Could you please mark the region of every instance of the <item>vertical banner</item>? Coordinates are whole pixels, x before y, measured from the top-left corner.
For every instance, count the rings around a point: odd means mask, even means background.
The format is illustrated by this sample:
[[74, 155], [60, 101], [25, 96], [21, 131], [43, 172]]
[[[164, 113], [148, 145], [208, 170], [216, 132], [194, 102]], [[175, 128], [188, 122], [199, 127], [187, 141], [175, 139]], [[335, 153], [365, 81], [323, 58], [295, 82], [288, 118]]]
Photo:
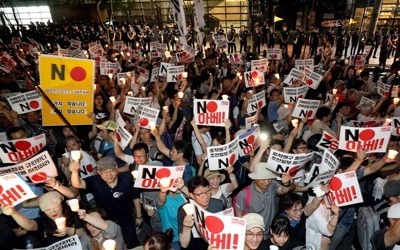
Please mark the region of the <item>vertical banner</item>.
[[195, 119], [197, 125], [214, 126], [221, 126], [221, 127], [225, 126], [225, 120], [229, 118], [229, 101], [219, 100], [195, 99], [194, 101], [193, 110]]
[[174, 21], [174, 22], [177, 27], [180, 34], [180, 42], [185, 45], [187, 44], [186, 37], [187, 33], [186, 20], [184, 9], [184, 4], [183, 0], [171, 0], [172, 6], [172, 14]]
[[42, 102], [40, 93], [38, 91], [34, 90], [33, 91], [25, 92], [24, 93], [12, 96], [6, 97], [6, 99], [11, 108], [19, 114], [24, 114], [32, 111], [41, 110], [42, 106]]
[[170, 178], [170, 185], [172, 189], [177, 187], [173, 186], [174, 181], [178, 178], [182, 178], [185, 166], [170, 166], [166, 167], [166, 166], [161, 167], [159, 166], [155, 166], [139, 165], [138, 170], [138, 175], [135, 180], [134, 187], [148, 189], [160, 189], [160, 180], [163, 178]]
[[328, 193], [328, 197], [331, 204], [335, 204], [340, 207], [345, 206], [351, 205], [363, 202], [363, 199], [358, 180], [355, 171], [350, 171], [352, 172], [347, 172], [340, 174], [334, 175], [329, 184], [330, 192]]
[[368, 153], [385, 153], [390, 139], [391, 134], [392, 126], [362, 128], [343, 126], [341, 126], [339, 142], [339, 149], [355, 152], [362, 150]]
[[0, 156], [1, 162], [6, 163], [15, 163], [23, 161], [32, 157], [41, 151], [47, 144], [45, 134], [42, 134], [37, 136], [29, 138], [13, 140], [6, 141], [0, 142]]
[[0, 176], [0, 204], [7, 206], [12, 205], [10, 206], [15, 206], [20, 203], [26, 200], [36, 197], [36, 196], [25, 182], [15, 174], [8, 174], [10, 175]]
[[239, 135], [239, 153], [240, 157], [248, 155], [252, 152], [253, 152], [259, 147], [260, 141], [260, 128], [259, 126], [255, 126], [248, 130], [244, 133]]
[[207, 242], [211, 245], [220, 250], [244, 249], [245, 240], [246, 234], [246, 220], [236, 217], [226, 216], [219, 214], [213, 214], [207, 211], [200, 207], [197, 203], [190, 199], [190, 203], [195, 206], [195, 215], [194, 213], [195, 228], [201, 237]]
[[319, 100], [311, 100], [300, 98], [299, 98], [294, 109], [293, 114], [292, 112], [292, 117], [299, 118], [301, 118], [300, 119], [305, 117], [310, 120], [314, 118], [317, 110], [319, 108], [320, 102]]
[[[93, 111], [93, 89], [95, 72], [94, 61], [73, 58], [69, 58], [45, 55], [39, 56], [39, 67], [41, 88], [59, 109], [71, 125], [88, 125], [93, 123], [92, 119], [88, 117], [88, 114]], [[52, 109], [48, 103], [42, 102], [42, 108], [43, 126], [52, 126], [65, 125], [61, 119]]]
[[207, 154], [209, 166], [210, 171], [211, 170], [220, 170], [225, 169], [230, 166], [234, 164], [238, 158], [239, 152], [239, 139], [237, 136], [235, 139], [228, 143], [223, 145], [217, 146], [211, 146], [207, 147]]

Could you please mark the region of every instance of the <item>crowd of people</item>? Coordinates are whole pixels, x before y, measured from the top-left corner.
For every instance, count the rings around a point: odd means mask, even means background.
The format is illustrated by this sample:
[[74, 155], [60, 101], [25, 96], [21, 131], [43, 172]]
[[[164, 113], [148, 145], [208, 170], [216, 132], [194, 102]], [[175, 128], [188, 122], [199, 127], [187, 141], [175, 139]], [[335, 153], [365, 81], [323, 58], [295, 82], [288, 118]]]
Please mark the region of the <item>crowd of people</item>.
[[[339, 208], [336, 204], [329, 205], [324, 198], [331, 191], [328, 182], [312, 188], [304, 188], [304, 176], [294, 181], [290, 173], [279, 174], [268, 169], [268, 156], [272, 149], [285, 153], [302, 154], [313, 152], [314, 156], [304, 167], [306, 174], [313, 165], [321, 163], [323, 151], [317, 147], [324, 131], [339, 139], [341, 127], [354, 120], [363, 123], [374, 121], [375, 126], [383, 126], [385, 119], [400, 116], [400, 107], [393, 100], [398, 94], [379, 93], [378, 88], [379, 81], [394, 86], [399, 84], [397, 56], [397, 30], [389, 31], [379, 30], [367, 39], [365, 32], [338, 27], [336, 34], [331, 29], [323, 37], [316, 27], [309, 35], [309, 54], [304, 48], [307, 37], [300, 26], [292, 39], [285, 24], [279, 36], [267, 23], [257, 24], [251, 32], [243, 25], [237, 33], [232, 26], [225, 33], [221, 26], [216, 28], [212, 39], [198, 44], [198, 34], [188, 25], [187, 44], [197, 51], [191, 62], [177, 63], [174, 57], [180, 34], [174, 27], [159, 28], [145, 23], [122, 23], [107, 27], [100, 24], [54, 24], [49, 22], [20, 27], [20, 31], [3, 26], [0, 48], [1, 56], [9, 55], [10, 60], [0, 61], [0, 87], [3, 98], [11, 93], [34, 90], [39, 80], [38, 58], [42, 55], [57, 52], [58, 48], [69, 49], [71, 39], [81, 41], [81, 50], [86, 51], [91, 43], [98, 41], [105, 50], [104, 59], [110, 62], [117, 62], [127, 74], [127, 84], [118, 82], [115, 78], [95, 73], [94, 111], [87, 115], [94, 121], [92, 126], [42, 127], [40, 110], [20, 115], [8, 106], [5, 97], [0, 104], [0, 132], [5, 132], [8, 140], [17, 140], [45, 134], [47, 143], [45, 148], [53, 159], [59, 174], [38, 185], [29, 184], [38, 197], [14, 207], [2, 204], [0, 218], [0, 249], [39, 247], [47, 246], [73, 235], [79, 236], [83, 249], [101, 249], [104, 240], [115, 239], [117, 250], [132, 249], [142, 245], [144, 249], [219, 249], [197, 235], [193, 215], [187, 214], [183, 207], [190, 199], [209, 212], [216, 213], [233, 207], [234, 216], [243, 218], [247, 222], [244, 249], [348, 249], [393, 249], [400, 240], [400, 191], [399, 158], [392, 159], [385, 153], [369, 153], [361, 149], [357, 152], [338, 150], [334, 153], [340, 164], [336, 171], [340, 173], [355, 171], [360, 184], [364, 203]], [[324, 77], [316, 89], [309, 88], [304, 98], [321, 101], [314, 120], [298, 119], [298, 126], [291, 123], [295, 103], [285, 103], [283, 80], [295, 66], [295, 60], [302, 58], [314, 58], [315, 71]], [[259, 138], [259, 147], [221, 171], [209, 170], [206, 148], [226, 144], [246, 131], [246, 119], [255, 115], [261, 132], [268, 134], [268, 139]], [[163, 186], [154, 190], [134, 188], [134, 176], [130, 173], [140, 166], [184, 166], [183, 176], [175, 181], [176, 190]], [[222, 127], [196, 125], [193, 115], [193, 99], [221, 100], [225, 94], [229, 100], [229, 117]], [[142, 128], [129, 114], [123, 114], [125, 99], [130, 95], [137, 97], [152, 97], [150, 106], [160, 110], [156, 128]], [[263, 58], [262, 46], [282, 49], [282, 60], [270, 60], [265, 75], [265, 84], [249, 88], [245, 86], [244, 72], [250, 70], [251, 61]], [[150, 70], [162, 62], [184, 65], [187, 78], [168, 83], [166, 77], [156, 77], [153, 82], [138, 83], [139, 67]], [[347, 56], [363, 54], [364, 45], [373, 45], [367, 56], [367, 61], [379, 51], [381, 65], [371, 71], [364, 66], [355, 66]], [[127, 129], [134, 137], [124, 150], [117, 141], [116, 110], [121, 113]], [[253, 113], [247, 113], [249, 102], [255, 94], [265, 92], [265, 106]], [[148, 54], [154, 41], [166, 44], [163, 57], [150, 58]], [[132, 57], [112, 46], [117, 41], [123, 41], [123, 45], [139, 52], [140, 57]], [[400, 150], [398, 136], [392, 136], [386, 150]], [[78, 197], [81, 209], [72, 212], [66, 201]], [[387, 75], [382, 75], [388, 57], [393, 54], [395, 59]], [[213, 37], [226, 34], [227, 48], [220, 47]], [[61, 216], [66, 218], [66, 227], [58, 230], [55, 221]], [[241, 62], [230, 62], [229, 54], [241, 52]], [[155, 210], [145, 206], [144, 199], [155, 200]], [[72, 160], [71, 151], [81, 150], [80, 160]], [[363, 96], [376, 102], [358, 105]], [[152, 233], [142, 236], [141, 232], [144, 226], [150, 227]], [[298, 79], [291, 87], [299, 87], [307, 84]], [[370, 230], [374, 217], [379, 215], [378, 224]], [[290, 39], [294, 42], [292, 51], [287, 50]], [[370, 211], [372, 216], [362, 217], [366, 211]], [[86, 171], [88, 165], [92, 166], [94, 171]], [[237, 52], [236, 37], [240, 46]], [[338, 103], [333, 107], [334, 98]]]

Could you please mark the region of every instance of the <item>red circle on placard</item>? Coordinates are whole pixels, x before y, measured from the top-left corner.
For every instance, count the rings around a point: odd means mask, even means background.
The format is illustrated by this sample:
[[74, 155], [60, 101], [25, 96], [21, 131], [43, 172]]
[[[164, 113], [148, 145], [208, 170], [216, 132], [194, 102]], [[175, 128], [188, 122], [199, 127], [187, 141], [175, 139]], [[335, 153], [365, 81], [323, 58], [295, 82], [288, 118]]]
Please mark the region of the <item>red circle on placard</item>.
[[262, 107], [263, 103], [261, 100], [260, 100], [257, 105], [259, 106], [257, 107]]
[[15, 148], [21, 151], [29, 149], [31, 147], [31, 143], [29, 141], [21, 140], [23, 141], [19, 141], [15, 142]]
[[216, 111], [218, 108], [218, 104], [216, 102], [212, 101], [210, 102], [208, 102], [206, 106], [207, 111], [212, 113]]
[[364, 130], [359, 133], [359, 136], [360, 140], [364, 141], [368, 141], [374, 138], [375, 134], [374, 130], [368, 129]]
[[277, 54], [273, 54], [273, 58], [277, 58], [279, 56]]
[[264, 71], [264, 66], [260, 66], [260, 70]]
[[0, 184], [0, 195], [3, 191], [3, 188]]
[[100, 49], [96, 52], [101, 53], [102, 53], [102, 50]]
[[96, 57], [95, 60], [96, 61], [100, 61], [102, 59], [100, 57]]
[[356, 60], [358, 61], [361, 60], [361, 56], [356, 56]]
[[255, 136], [254, 135], [250, 135], [247, 140], [249, 142], [247, 143], [253, 144], [255, 139]]
[[298, 171], [300, 166], [297, 166], [290, 168], [288, 172], [288, 174], [292, 177], [293, 177], [297, 174], [297, 170]]
[[31, 100], [33, 101], [29, 102], [29, 106], [34, 109], [37, 109], [39, 106], [39, 102], [35, 100]]
[[9, 61], [7, 57], [1, 57], [1, 61], [4, 63], [8, 63], [8, 61]]
[[238, 56], [237, 54], [234, 54], [234, 57], [235, 59], [239, 57]]
[[311, 79], [307, 79], [306, 83], [309, 85], [313, 84], [313, 80]]
[[307, 113], [307, 117], [311, 117], [313, 115], [313, 111], [312, 110], [308, 110]]
[[253, 71], [251, 74], [252, 79], [253, 78], [257, 78], [258, 76], [258, 75], [257, 71]]
[[114, 69], [109, 69], [109, 73], [114, 73]]
[[149, 120], [147, 118], [144, 117], [140, 118], [139, 123], [142, 127], [143, 127], [147, 126], [149, 124]]
[[299, 95], [298, 98], [303, 98], [303, 96], [301, 95]]
[[116, 133], [116, 138], [118, 142], [121, 142], [121, 137], [119, 133]]
[[186, 52], [182, 52], [182, 56], [184, 57], [188, 54]]
[[87, 171], [89, 172], [93, 172], [94, 169], [92, 165], [90, 164], [86, 166]]
[[75, 67], [70, 71], [70, 75], [73, 80], [77, 81], [81, 81], [85, 79], [86, 77], [86, 70], [84, 68], [77, 66], [79, 67]]
[[205, 224], [207, 228], [210, 232], [214, 234], [218, 234], [222, 232], [224, 229], [224, 224], [222, 220], [215, 216], [210, 215], [205, 218]]
[[169, 169], [167, 168], [163, 168], [159, 169], [156, 173], [156, 177], [159, 179], [167, 177], [169, 177], [171, 173]]
[[157, 57], [158, 55], [158, 53], [153, 54]]
[[177, 77], [178, 80], [181, 80], [182, 78], [182, 74], [178, 74]]
[[229, 164], [232, 165], [236, 162], [236, 155], [234, 154], [230, 156], [229, 159]]
[[47, 174], [43, 172], [39, 172], [31, 176], [31, 179], [36, 182], [42, 182], [46, 181], [48, 176], [47, 175]]
[[333, 177], [330, 182], [329, 185], [330, 189], [334, 191], [340, 190], [342, 186], [342, 182], [339, 178], [335, 177]]

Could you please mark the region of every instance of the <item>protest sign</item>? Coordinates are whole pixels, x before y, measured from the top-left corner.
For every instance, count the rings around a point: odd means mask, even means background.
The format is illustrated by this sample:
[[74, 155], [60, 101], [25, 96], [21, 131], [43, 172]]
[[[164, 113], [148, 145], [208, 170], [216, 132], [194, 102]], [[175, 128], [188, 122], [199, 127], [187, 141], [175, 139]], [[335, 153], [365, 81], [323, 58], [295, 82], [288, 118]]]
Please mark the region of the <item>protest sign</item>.
[[80, 49], [81, 47], [81, 41], [73, 39], [71, 39], [70, 42], [70, 47], [77, 49]]
[[382, 152], [382, 153], [386, 152], [387, 147], [390, 139], [392, 126], [377, 127], [363, 128], [352, 127], [346, 126], [341, 126], [339, 142], [339, 149], [355, 152], [362, 150], [368, 153], [375, 153]]
[[30, 158], [40, 152], [46, 145], [46, 140], [45, 133], [37, 136], [29, 138], [13, 140], [5, 141], [0, 143], [0, 158], [3, 163], [15, 163], [23, 161]]
[[392, 135], [399, 136], [400, 136], [400, 117], [393, 117], [389, 119], [393, 120], [391, 122], [392, 127], [393, 125], [392, 134]]
[[160, 183], [159, 183], [162, 178], [170, 178], [170, 185], [172, 189], [177, 187], [173, 186], [174, 182], [177, 178], [182, 178], [185, 167], [183, 166], [167, 166], [169, 167], [163, 166], [164, 167], [157, 166], [139, 165], [138, 170], [138, 175], [135, 180], [134, 187], [148, 189], [160, 189]]
[[319, 85], [323, 78], [323, 76], [318, 73], [313, 71], [313, 69], [310, 69], [306, 67], [305, 70], [306, 76], [302, 79], [304, 83], [308, 85], [309, 87], [313, 89], [317, 89]]
[[113, 41], [113, 49], [120, 51], [124, 49], [125, 48], [125, 44], [124, 41]]
[[370, 105], [372, 109], [376, 104], [376, 102], [364, 96], [362, 96], [360, 101], [357, 107], [358, 108], [364, 105]]
[[137, 120], [139, 123], [140, 127], [150, 129], [150, 124], [154, 124], [155, 126], [160, 110], [158, 109], [152, 108], [148, 106], [138, 106], [138, 109], [137, 107], [136, 112], [135, 119], [139, 119]]
[[264, 72], [263, 72], [259, 70], [252, 70], [254, 71], [250, 71], [244, 72], [244, 74], [245, 84], [246, 88], [254, 87], [265, 84]]
[[15, 206], [20, 203], [26, 200], [34, 198], [36, 196], [25, 182], [19, 177], [15, 174], [7, 174], [9, 175], [0, 176], [0, 203], [4, 206]]
[[256, 124], [257, 124], [258, 119], [258, 115], [256, 112], [256, 114], [250, 117], [246, 117], [245, 120], [245, 124], [246, 130], [250, 129], [252, 127]]
[[228, 55], [229, 63], [232, 64], [241, 64], [241, 62], [242, 64], [241, 53], [233, 53]]
[[69, 49], [66, 49], [58, 48], [56, 55], [62, 57], [73, 57], [73, 52], [74, 54], [73, 50]]
[[364, 48], [363, 54], [367, 56], [368, 56], [371, 51], [371, 50], [373, 46], [371, 45], [365, 45]]
[[159, 76], [166, 77], [168, 72], [167, 69], [169, 67], [174, 66], [173, 64], [169, 63], [167, 63], [161, 62], [159, 69]]
[[42, 103], [41, 96], [39, 92], [35, 90], [27, 92], [13, 96], [10, 96], [6, 98], [7, 101], [10, 106], [11, 109], [15, 111], [19, 114], [23, 114], [34, 111], [39, 110], [42, 108]]
[[363, 199], [358, 180], [355, 171], [350, 171], [352, 172], [347, 172], [339, 174], [334, 175], [329, 183], [330, 192], [328, 194], [328, 198], [331, 204], [335, 204], [340, 207], [351, 205], [363, 202]]
[[137, 108], [140, 106], [150, 106], [151, 100], [152, 99], [151, 97], [145, 98], [139, 98], [135, 97], [127, 96], [125, 100], [125, 103], [123, 112], [128, 114], [135, 115], [136, 113]]
[[281, 49], [273, 48], [268, 48], [266, 49], [267, 53], [267, 59], [276, 60], [281, 60], [282, 58], [282, 56]]
[[244, 249], [245, 240], [246, 234], [246, 222], [244, 219], [236, 217], [220, 215], [221, 214], [213, 214], [207, 211], [200, 206], [194, 201], [190, 198], [190, 203], [194, 205], [195, 209], [194, 220], [195, 228], [199, 235], [209, 244], [220, 250]]
[[326, 185], [331, 179], [334, 175], [336, 171], [336, 170], [340, 163], [338, 159], [328, 150], [325, 150], [320, 164], [313, 164], [313, 165], [305, 179], [304, 182], [305, 183], [307, 188], [321, 185]]
[[99, 65], [100, 69], [100, 75], [116, 74], [122, 72], [122, 69], [119, 63], [115, 63], [106, 61], [101, 61]]
[[160, 58], [165, 55], [163, 54], [165, 53], [163, 53], [159, 51], [155, 51], [151, 52], [148, 52], [148, 56], [151, 58]]
[[276, 173], [287, 173], [294, 177], [297, 173], [308, 161], [312, 159], [314, 152], [303, 154], [295, 154], [285, 153], [278, 151], [274, 149], [271, 149], [267, 162], [267, 169], [268, 169]]
[[300, 80], [304, 77], [305, 73], [302, 71], [295, 68], [292, 68], [288, 76], [286, 77], [285, 77], [283, 82], [289, 86], [290, 86], [296, 82], [294, 81]]
[[294, 109], [293, 114], [292, 112], [292, 117], [297, 118], [303, 118], [305, 117], [310, 120], [314, 118], [317, 110], [319, 108], [320, 102], [319, 100], [311, 100], [300, 98], [299, 98]]
[[266, 102], [265, 91], [261, 91], [253, 95], [251, 99], [249, 99], [247, 109], [247, 113], [250, 114], [257, 111], [259, 107], [261, 109], [266, 106]]
[[364, 67], [364, 66], [366, 62], [366, 55], [353, 55], [351, 56], [350, 57], [350, 64], [355, 66], [356, 67]]
[[392, 85], [392, 88], [391, 97], [395, 97], [394, 98], [398, 97], [398, 91], [399, 93], [398, 87], [400, 86], [394, 85], [386, 84], [381, 81], [378, 81], [377, 88], [377, 93], [382, 96], [387, 95], [385, 96], [389, 96], [389, 92]]
[[124, 126], [122, 126], [118, 125], [117, 127], [116, 134], [116, 138], [119, 145], [122, 149], [123, 150], [128, 146], [133, 137], [131, 133], [124, 128]]
[[317, 147], [323, 150], [328, 149], [333, 151], [331, 152], [336, 152], [339, 146], [339, 142], [336, 138], [325, 131], [324, 130], [322, 136], [316, 147]]
[[307, 59], [305, 60], [295, 60], [295, 68], [301, 71], [306, 70], [304, 69], [309, 69], [310, 71], [314, 71], [314, 60], [312, 59]]
[[374, 118], [363, 117], [363, 121], [355, 120], [351, 120], [345, 125], [352, 127], [377, 127], [382, 122], [378, 120], [374, 120]]
[[175, 53], [176, 59], [177, 62], [180, 63], [188, 63], [192, 61], [194, 61], [194, 55], [190, 53], [187, 51], [183, 51], [181, 52], [177, 52]]
[[225, 120], [229, 118], [229, 101], [219, 100], [195, 99], [193, 103], [193, 107], [194, 117], [197, 125], [214, 126], [225, 126]]
[[235, 165], [234, 164], [238, 158], [239, 152], [239, 139], [237, 136], [235, 139], [228, 143], [223, 145], [217, 146], [211, 146], [207, 147], [207, 153], [209, 168], [211, 170], [221, 170], [233, 165]]
[[[93, 89], [95, 72], [94, 69], [94, 61], [72, 58], [59, 57], [47, 55], [41, 55], [39, 58], [39, 68], [41, 84], [42, 89], [58, 108], [71, 125], [89, 125], [93, 123], [92, 119], [88, 117], [88, 114], [93, 111]], [[48, 103], [42, 102], [42, 108], [43, 126], [52, 126], [65, 125], [61, 119], [52, 109]]]
[[283, 88], [284, 102], [287, 103], [296, 103], [299, 98], [304, 98], [308, 90], [308, 85], [303, 85], [299, 87], [287, 87]]
[[150, 82], [153, 83], [155, 82], [157, 77], [158, 77], [159, 73], [159, 69], [161, 68], [158, 67], [153, 67], [151, 71]]
[[257, 70], [263, 72], [267, 72], [268, 66], [268, 59], [261, 59], [257, 60], [252, 60], [251, 63], [251, 71], [255, 71]]
[[47, 180], [48, 177], [55, 177], [58, 175], [57, 170], [48, 152], [45, 151], [19, 164], [0, 168], [0, 176], [7, 175], [12, 173], [15, 174], [19, 174], [24, 177], [28, 181], [35, 183], [42, 183]]
[[167, 82], [175, 82], [182, 79], [182, 74], [184, 71], [184, 65], [179, 65], [181, 66], [171, 66], [167, 68]]
[[214, 35], [215, 43], [216, 41], [217, 46], [221, 49], [227, 48], [228, 43], [226, 39], [225, 35]]
[[252, 152], [253, 152], [259, 147], [260, 141], [260, 128], [259, 126], [255, 126], [248, 130], [244, 133], [239, 135], [239, 142], [238, 140], [239, 146], [239, 156], [241, 157], [247, 155], [248, 155]]
[[[47, 247], [37, 248], [31, 248], [34, 250], [81, 250], [83, 249], [78, 235], [74, 235], [59, 241]], [[16, 250], [23, 250], [21, 249], [13, 249]]]
[[229, 216], [231, 217], [234, 217], [234, 211], [232, 207], [227, 209], [226, 209], [215, 214]]

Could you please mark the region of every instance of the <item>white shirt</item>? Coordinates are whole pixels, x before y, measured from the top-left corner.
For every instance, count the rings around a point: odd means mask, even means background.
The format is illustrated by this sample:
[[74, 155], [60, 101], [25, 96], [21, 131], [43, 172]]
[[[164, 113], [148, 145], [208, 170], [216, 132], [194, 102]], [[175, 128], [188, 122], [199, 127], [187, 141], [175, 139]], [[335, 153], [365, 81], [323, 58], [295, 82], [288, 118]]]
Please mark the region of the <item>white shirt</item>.
[[[197, 139], [195, 134], [193, 130], [192, 133], [192, 139], [191, 137], [192, 144], [193, 150], [194, 148], [195, 155], [200, 155], [208, 152], [203, 152], [201, 148], [201, 146]], [[210, 146], [211, 146], [212, 140], [211, 136], [209, 132], [207, 132], [204, 134], [202, 133], [203, 140], [205, 141], [207, 147]]]
[[[328, 237], [332, 235], [328, 229], [328, 224], [331, 218], [330, 210], [326, 206], [326, 205], [321, 203], [317, 209], [306, 219], [306, 244], [312, 244], [316, 249], [320, 249], [321, 247], [322, 236], [328, 236]], [[311, 203], [314, 197], [309, 197], [307, 204]]]

